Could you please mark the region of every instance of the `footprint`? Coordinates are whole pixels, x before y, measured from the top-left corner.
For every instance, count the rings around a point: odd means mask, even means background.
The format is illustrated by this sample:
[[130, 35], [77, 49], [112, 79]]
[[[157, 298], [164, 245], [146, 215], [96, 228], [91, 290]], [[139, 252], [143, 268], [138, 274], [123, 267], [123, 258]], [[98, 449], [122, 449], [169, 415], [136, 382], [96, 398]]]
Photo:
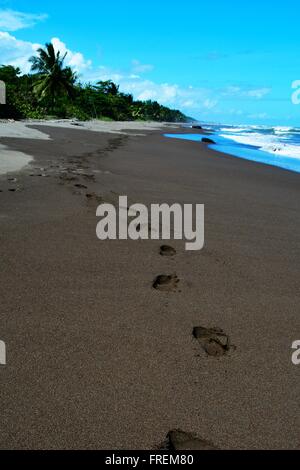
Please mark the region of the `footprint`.
[[94, 202], [101, 203], [103, 200], [104, 199], [100, 196], [93, 192], [94, 193], [88, 193], [86, 194], [86, 198], [88, 202]]
[[176, 274], [171, 274], [173, 275], [160, 275], [156, 277], [153, 283], [153, 288], [157, 290], [166, 291], [174, 291], [176, 290], [178, 286], [179, 280]]
[[94, 174], [90, 174], [82, 173], [81, 176], [86, 179], [89, 180], [93, 181], [95, 180], [95, 176]]
[[194, 434], [185, 432], [179, 429], [175, 429], [177, 430], [172, 430], [167, 434], [166, 439], [159, 447], [160, 450], [178, 451], [201, 450], [220, 450], [211, 442], [198, 437]]
[[228, 335], [224, 333], [223, 329], [217, 328], [213, 328], [195, 327], [193, 330], [193, 335], [198, 341], [204, 350], [209, 356], [218, 357], [224, 356], [230, 349], [235, 347], [230, 345], [230, 339]]
[[171, 257], [175, 255], [176, 255], [176, 251], [173, 247], [166, 245], [162, 245], [160, 248], [160, 255], [162, 256], [166, 256]]
[[75, 176], [71, 176], [66, 174], [64, 175], [59, 176], [60, 180], [67, 182], [72, 182], [77, 180], [79, 179]]

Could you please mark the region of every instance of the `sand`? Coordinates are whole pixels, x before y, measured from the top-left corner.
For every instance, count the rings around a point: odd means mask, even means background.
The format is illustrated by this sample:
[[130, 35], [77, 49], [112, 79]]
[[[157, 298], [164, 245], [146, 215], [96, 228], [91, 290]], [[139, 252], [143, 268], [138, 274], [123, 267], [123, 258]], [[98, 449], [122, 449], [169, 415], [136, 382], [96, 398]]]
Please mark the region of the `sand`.
[[[26, 122], [20, 122], [9, 120], [0, 120], [0, 139], [6, 137], [36, 139], [48, 140], [49, 138], [46, 134], [31, 128], [27, 127]], [[0, 174], [3, 174], [17, 171], [21, 169], [27, 165], [31, 160], [33, 160], [32, 156], [26, 154], [22, 152], [13, 151], [8, 148], [0, 143]]]
[[[96, 132], [103, 132], [112, 134], [129, 135], [127, 134], [144, 136], [144, 131], [156, 130], [166, 128], [170, 128], [179, 127], [171, 123], [143, 122], [136, 121], [132, 122], [104, 121], [97, 120], [87, 121], [81, 121], [69, 119], [53, 119], [51, 120], [26, 120], [22, 121], [6, 120], [0, 120], [0, 139], [6, 137], [12, 138], [48, 140], [51, 138], [46, 133], [32, 127], [37, 123], [42, 131], [42, 126], [66, 129], [73, 129], [77, 127], [81, 129]], [[4, 146], [0, 144], [0, 174], [18, 171], [25, 167], [33, 158], [29, 155], [27, 155], [22, 152], [15, 152], [8, 149]]]
[[[8, 137], [27, 138], [47, 140], [50, 139], [48, 135], [41, 131], [42, 127], [51, 127], [75, 130], [73, 129], [87, 130], [95, 132], [115, 133], [120, 134], [127, 134], [128, 132], [138, 131], [137, 135], [146, 135], [142, 132], [168, 128], [169, 129], [181, 127], [173, 123], [161, 123], [149, 121], [103, 121], [99, 120], [83, 121], [68, 119], [53, 119], [51, 120], [26, 120], [22, 121], [6, 120], [0, 120], [0, 137]], [[38, 125], [41, 130], [31, 127], [37, 125]]]
[[32, 159], [32, 157], [21, 152], [15, 152], [11, 151], [6, 147], [0, 144], [0, 174], [5, 174], [10, 172], [14, 172], [26, 166]]
[[[300, 337], [299, 296], [299, 175], [214, 152], [203, 144], [164, 138], [161, 129], [143, 130], [144, 136], [92, 132], [85, 129], [35, 125], [33, 130], [49, 136], [50, 140], [30, 138], [3, 138], [0, 142], [11, 150], [33, 156], [34, 160], [10, 182], [6, 176], [0, 177], [1, 264], [0, 269], [0, 338], [7, 344], [7, 365], [1, 368], [0, 448], [6, 449], [152, 449], [161, 444], [170, 430], [179, 428], [220, 449], [299, 449], [299, 368], [291, 363], [291, 343]], [[96, 237], [96, 206], [101, 201], [117, 203], [119, 194], [127, 194], [130, 202], [205, 203], [206, 247], [200, 252], [185, 252], [184, 241], [166, 242], [177, 250], [175, 256], [160, 256], [160, 241], [99, 241]], [[194, 327], [223, 329], [233, 347], [221, 357], [208, 356], [193, 334]], [[177, 275], [178, 287], [167, 292], [152, 288], [154, 280], [158, 275]]]

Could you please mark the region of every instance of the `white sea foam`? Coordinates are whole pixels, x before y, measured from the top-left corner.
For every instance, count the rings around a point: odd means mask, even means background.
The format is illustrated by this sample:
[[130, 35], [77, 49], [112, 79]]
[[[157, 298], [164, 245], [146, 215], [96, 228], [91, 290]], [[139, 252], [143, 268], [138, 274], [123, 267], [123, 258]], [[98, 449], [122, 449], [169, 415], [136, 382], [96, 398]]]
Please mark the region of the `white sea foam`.
[[[280, 136], [272, 134], [265, 134], [257, 132], [242, 132], [239, 134], [224, 134], [226, 133], [221, 134], [221, 137], [231, 140], [241, 144], [254, 146], [263, 151], [274, 154], [300, 159], [300, 146], [292, 143], [287, 143], [282, 140], [287, 140], [281, 135]], [[281, 127], [281, 134], [284, 132], [287, 133], [287, 128], [283, 131]]]
[[238, 143], [260, 147], [264, 146], [266, 144], [270, 144], [275, 143], [274, 140], [274, 136], [270, 135], [263, 134], [252, 132], [254, 133], [250, 133], [230, 134], [231, 135], [225, 134], [221, 134], [220, 136], [227, 139], [233, 140]]
[[281, 145], [276, 145], [265, 146], [260, 149], [266, 152], [294, 158], [300, 159], [300, 146], [287, 144], [279, 144]]
[[233, 133], [240, 132], [244, 132], [248, 130], [248, 128], [242, 127], [229, 127], [231, 128], [227, 127], [229, 128], [222, 128], [221, 127], [220, 132], [226, 132]]
[[277, 134], [285, 134], [289, 133], [293, 131], [293, 128], [291, 127], [284, 127], [276, 126], [278, 127], [274, 127], [274, 133]]

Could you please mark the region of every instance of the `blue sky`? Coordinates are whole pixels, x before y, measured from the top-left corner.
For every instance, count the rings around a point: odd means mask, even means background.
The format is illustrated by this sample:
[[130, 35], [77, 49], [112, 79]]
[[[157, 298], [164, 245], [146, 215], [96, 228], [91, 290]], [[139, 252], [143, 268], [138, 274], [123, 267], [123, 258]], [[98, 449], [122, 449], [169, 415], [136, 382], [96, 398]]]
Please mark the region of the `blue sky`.
[[68, 61], [79, 72], [82, 82], [111, 78], [119, 83], [122, 90], [133, 93], [136, 98], [157, 100], [163, 104], [180, 109], [189, 115], [205, 121], [238, 124], [248, 123], [253, 124], [300, 125], [300, 107], [291, 103], [292, 82], [300, 79], [300, 44], [299, 29], [300, 3], [293, 0], [275, 3], [268, 0], [254, 0], [247, 2], [227, 0], [184, 2], [180, 1], [116, 0], [112, 1], [90, 0], [83, 2], [67, 0], [55, 0], [39, 2], [31, 0], [0, 0], [0, 63], [10, 63], [20, 66], [24, 71], [28, 70], [27, 60], [39, 44], [52, 40], [57, 48], [69, 50]]

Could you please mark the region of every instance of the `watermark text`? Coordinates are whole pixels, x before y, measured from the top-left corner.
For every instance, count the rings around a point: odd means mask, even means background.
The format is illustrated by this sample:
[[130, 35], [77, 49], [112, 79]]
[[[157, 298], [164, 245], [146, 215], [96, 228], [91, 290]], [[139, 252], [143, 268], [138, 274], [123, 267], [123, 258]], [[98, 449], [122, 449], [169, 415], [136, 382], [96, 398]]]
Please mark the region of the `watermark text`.
[[292, 348], [294, 351], [292, 355], [292, 363], [295, 365], [300, 365], [300, 340], [296, 340], [298, 341], [294, 341], [292, 345]]
[[134, 204], [128, 207], [128, 200], [127, 196], [119, 196], [119, 208], [107, 203], [99, 205], [96, 212], [96, 216], [101, 218], [96, 229], [96, 233], [99, 240], [124, 240], [128, 239], [135, 240], [168, 240], [172, 239], [177, 240], [186, 240], [185, 246], [186, 250], [191, 251], [201, 250], [204, 246], [204, 204], [176, 204], [171, 205], [165, 204], [151, 204], [150, 210], [143, 204]]
[[0, 366], [6, 365], [6, 345], [4, 341], [0, 340]]
[[294, 105], [299, 105], [300, 103], [300, 80], [294, 80], [292, 84], [292, 89], [294, 89], [296, 90], [292, 93], [291, 100]]
[[5, 83], [1, 80], [0, 81], [0, 106], [1, 104], [5, 105], [6, 103], [6, 87]]

